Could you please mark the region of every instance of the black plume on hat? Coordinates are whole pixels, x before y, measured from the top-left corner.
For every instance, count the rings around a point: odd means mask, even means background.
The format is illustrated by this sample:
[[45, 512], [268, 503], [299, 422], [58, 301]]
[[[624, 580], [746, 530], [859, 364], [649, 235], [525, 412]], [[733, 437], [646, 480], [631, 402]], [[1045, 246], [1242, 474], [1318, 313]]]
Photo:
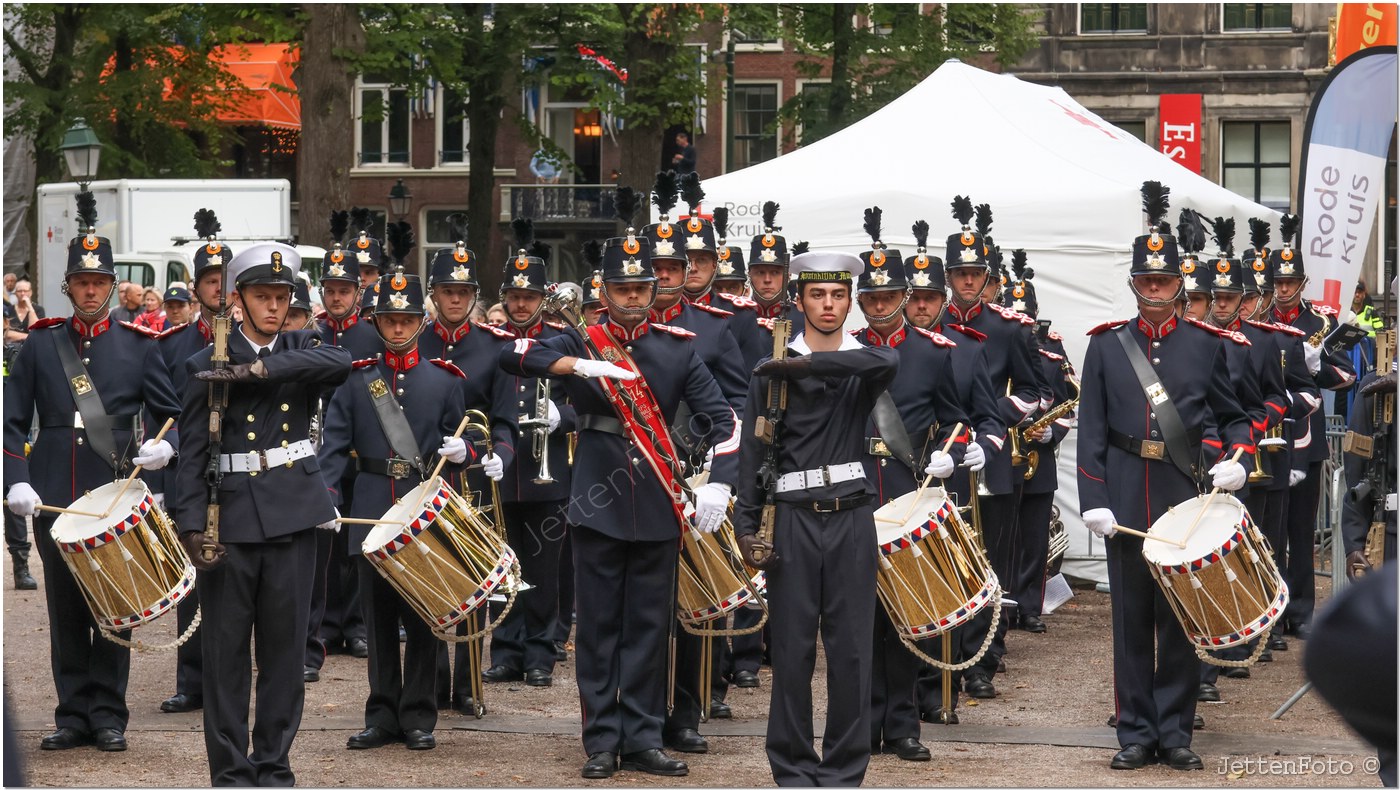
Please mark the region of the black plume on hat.
[[792, 255], [799, 255], [808, 252], [810, 248], [810, 243], [807, 241], [799, 241], [792, 246]]
[[1204, 249], [1206, 238], [1201, 215], [1192, 209], [1183, 207], [1180, 212], [1177, 227], [1177, 238], [1180, 249], [1185, 253], [1194, 255]]
[[639, 202], [639, 195], [633, 188], [624, 186], [617, 189], [614, 194], [614, 206], [618, 219], [629, 227], [633, 226]]
[[530, 246], [529, 251], [530, 256], [537, 258], [546, 263], [547, 263], [551, 253], [551, 249], [546, 243], [537, 240]]
[[1293, 214], [1284, 214], [1280, 220], [1280, 233], [1282, 241], [1286, 245], [1291, 245], [1297, 234], [1301, 221], [1299, 215]]
[[954, 198], [952, 202], [952, 216], [962, 224], [964, 228], [970, 229], [974, 214], [973, 206], [970, 199], [964, 196], [960, 195]]
[[864, 230], [870, 237], [876, 247], [880, 246], [880, 242], [882, 218], [882, 210], [877, 206], [865, 209], [863, 226]]
[[357, 233], [362, 231], [368, 233], [371, 231], [373, 221], [370, 209], [366, 208], [354, 207], [350, 212], [352, 222]]
[[462, 212], [455, 212], [447, 216], [447, 219], [454, 241], [465, 241], [468, 234], [468, 219], [466, 214]]
[[1144, 181], [1141, 187], [1143, 210], [1147, 215], [1149, 228], [1167, 233], [1170, 228], [1161, 228], [1161, 224], [1164, 220], [1169, 209], [1169, 202], [1170, 188], [1156, 181]]
[[922, 251], [927, 247], [927, 241], [930, 230], [930, 226], [928, 222], [921, 219], [912, 224], [912, 232], [915, 239], [917, 247]]
[[1250, 237], [1251, 245], [1254, 250], [1264, 250], [1269, 244], [1271, 237], [1271, 225], [1266, 221], [1256, 218], [1250, 218], [1248, 222], [1250, 230]]
[[221, 230], [221, 224], [218, 220], [215, 212], [210, 209], [201, 208], [194, 213], [194, 227], [198, 238], [207, 239], [216, 236]]
[[94, 195], [84, 189], [76, 197], [79, 231], [86, 233], [94, 229], [97, 223], [96, 200]]
[[762, 207], [762, 216], [765, 230], [777, 232], [782, 228], [775, 225], [776, 215], [780, 207], [778, 203], [771, 201], [765, 201]]
[[349, 226], [349, 212], [344, 210], [332, 210], [329, 218], [330, 234], [333, 241], [338, 243], [342, 242]]
[[1012, 272], [1015, 280], [1020, 281], [1025, 281], [1033, 279], [1034, 275], [1033, 269], [1027, 267], [1027, 252], [1023, 249], [1015, 249], [1012, 253]]
[[984, 204], [976, 205], [975, 214], [975, 224], [976, 230], [990, 245], [990, 236], [992, 229], [992, 210], [989, 204]]
[[679, 187], [682, 198], [693, 214], [697, 211], [704, 199], [705, 193], [701, 186], [699, 174], [692, 171], [681, 177]]
[[657, 172], [653, 190], [654, 194], [652, 199], [662, 216], [668, 216], [676, 204], [678, 192], [678, 177], [674, 170], [667, 170]]
[[396, 263], [401, 266], [403, 261], [416, 246], [416, 240], [410, 224], [406, 220], [401, 220], [387, 225], [387, 233], [389, 244], [392, 250], [392, 254]]
[[530, 249], [535, 237], [533, 225], [533, 221], [528, 218], [517, 218], [511, 221], [512, 232], [514, 237], [515, 244], [515, 248], [522, 251]]
[[596, 240], [590, 240], [583, 245], [583, 255], [586, 268], [599, 269], [601, 266], [603, 258], [603, 247], [602, 243]]
[[1210, 221], [1213, 238], [1216, 242], [1218, 250], [1226, 257], [1233, 257], [1234, 247], [1233, 249], [1236, 224], [1233, 217], [1217, 217]]
[[714, 227], [716, 236], [722, 243], [726, 239], [729, 214], [729, 210], [725, 207], [717, 207], [712, 211], [713, 217], [712, 223]]

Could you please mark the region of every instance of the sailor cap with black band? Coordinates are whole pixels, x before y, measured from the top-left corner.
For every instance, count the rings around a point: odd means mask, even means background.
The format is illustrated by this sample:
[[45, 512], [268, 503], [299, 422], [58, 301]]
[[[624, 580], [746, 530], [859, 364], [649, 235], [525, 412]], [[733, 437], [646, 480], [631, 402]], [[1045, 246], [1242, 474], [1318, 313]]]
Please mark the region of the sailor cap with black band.
[[1170, 233], [1170, 226], [1165, 220], [1169, 207], [1170, 189], [1159, 182], [1146, 180], [1140, 188], [1143, 208], [1148, 217], [1148, 233], [1134, 238], [1130, 276], [1153, 274], [1180, 276], [1181, 270], [1176, 239]]
[[916, 254], [904, 262], [906, 280], [912, 289], [931, 290], [946, 293], [946, 284], [942, 259], [927, 253], [927, 242], [930, 229], [929, 223], [924, 220], [918, 220], [911, 226], [916, 243]]
[[325, 253], [322, 263], [320, 279], [322, 283], [334, 281], [346, 282], [358, 285], [360, 281], [357, 265], [353, 265], [342, 243], [349, 227], [350, 213], [344, 210], [332, 210], [330, 217], [330, 232], [333, 242], [333, 247]]
[[1279, 222], [1280, 234], [1283, 244], [1281, 249], [1273, 251], [1271, 259], [1272, 276], [1274, 280], [1285, 278], [1307, 278], [1301, 251], [1292, 247], [1302, 221], [1297, 214], [1284, 214]]
[[865, 267], [860, 257], [851, 253], [838, 251], [811, 251], [794, 256], [789, 263], [790, 270], [799, 289], [803, 283], [838, 283], [853, 284], [856, 278], [860, 276]]
[[1211, 221], [1212, 230], [1218, 249], [1217, 255], [1210, 259], [1207, 276], [1211, 293], [1243, 293], [1243, 287], [1241, 279], [1242, 268], [1239, 261], [1234, 256], [1235, 221], [1233, 217], [1217, 217]]
[[301, 258], [295, 248], [285, 244], [270, 242], [251, 246], [235, 254], [228, 265], [225, 286], [228, 291], [252, 285], [283, 285], [294, 291], [298, 272], [301, 267]]
[[193, 252], [194, 265], [193, 282], [197, 283], [205, 273], [226, 266], [233, 256], [232, 249], [215, 239], [222, 226], [213, 210], [202, 208], [197, 210], [194, 216], [194, 225], [196, 236], [205, 241]]
[[1209, 293], [1210, 289], [1205, 263], [1203, 263], [1201, 253], [1206, 243], [1206, 235], [1201, 215], [1191, 208], [1182, 208], [1179, 213], [1178, 223], [1176, 227], [1180, 255], [1179, 267], [1184, 283], [1183, 290], [1187, 293]]
[[862, 293], [885, 290], [905, 290], [908, 286], [906, 281], [901, 253], [897, 250], [886, 248], [881, 239], [882, 210], [877, 206], [865, 209], [863, 228], [872, 239], [871, 250], [860, 253], [859, 257], [864, 267], [858, 277], [857, 290]]
[[477, 256], [465, 246], [466, 228], [466, 214], [458, 212], [449, 215], [447, 219], [456, 240], [454, 246], [437, 250], [430, 264], [428, 285], [430, 289], [441, 284], [471, 286], [479, 289], [479, 282], [477, 278]]

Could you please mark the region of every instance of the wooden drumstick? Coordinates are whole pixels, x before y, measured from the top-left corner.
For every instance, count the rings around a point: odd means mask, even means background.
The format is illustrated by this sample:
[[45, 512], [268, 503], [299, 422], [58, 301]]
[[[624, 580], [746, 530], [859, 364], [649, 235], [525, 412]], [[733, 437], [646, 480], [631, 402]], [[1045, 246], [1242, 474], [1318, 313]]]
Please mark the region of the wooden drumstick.
[[[935, 478], [932, 474], [927, 474], [910, 506], [910, 510], [898, 523], [907, 523], [908, 519], [913, 515], [914, 511], [922, 497], [923, 493]], [[940, 450], [946, 454], [966, 426], [960, 421], [955, 426], [953, 431]]]
[[[102, 514], [103, 519], [108, 517], [116, 503], [120, 501], [143, 467], [137, 464], [117, 493], [107, 511]], [[152, 441], [158, 442], [162, 439], [169, 429], [173, 427], [175, 420], [168, 417], [161, 429]]]
[[[39, 511], [93, 518], [105, 518], [104, 514], [97, 514], [65, 508], [40, 504], [35, 508]], [[8, 500], [4, 500], [3, 504], [8, 507]]]
[[[453, 438], [460, 438], [465, 431], [469, 424], [470, 418], [470, 414], [464, 414], [464, 415], [452, 437]], [[431, 474], [428, 479], [436, 478], [440, 473], [447, 460], [446, 456], [440, 456]]]
[[1177, 542], [1169, 539], [1116, 524], [1114, 524], [1113, 529], [1119, 532], [1128, 534], [1147, 539], [1155, 540], [1161, 542], [1181, 548], [1185, 547], [1185, 542]]
[[345, 517], [336, 519], [339, 523], [346, 524], [367, 525], [372, 526], [389, 523], [396, 524], [401, 524], [404, 522], [391, 519], [372, 519]]
[[[1223, 489], [1215, 487], [1207, 498], [1191, 525], [1186, 534], [1181, 545], [1183, 547], [1194, 534], [1203, 516], [1213, 502], [1215, 498]], [[1244, 451], [1244, 447], [1239, 447], [1229, 460], [1233, 463], [1238, 463]]]

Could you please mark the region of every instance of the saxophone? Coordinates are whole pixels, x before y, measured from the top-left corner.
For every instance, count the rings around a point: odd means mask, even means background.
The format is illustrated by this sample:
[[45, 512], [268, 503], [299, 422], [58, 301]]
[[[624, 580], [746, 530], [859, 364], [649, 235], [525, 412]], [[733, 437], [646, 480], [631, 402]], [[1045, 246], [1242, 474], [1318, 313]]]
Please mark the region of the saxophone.
[[[1055, 406], [1020, 432], [1020, 442], [1031, 442], [1030, 437], [1076, 409], [1079, 402], [1081, 389], [1079, 380], [1074, 374], [1068, 359], [1061, 361], [1061, 368], [1064, 373], [1066, 382], [1074, 388], [1074, 396]], [[1032, 449], [1026, 453], [1026, 469], [1022, 476], [1028, 481], [1034, 476], [1038, 468], [1039, 456], [1038, 450]], [[1014, 428], [1011, 435], [1015, 436], [1016, 432]]]

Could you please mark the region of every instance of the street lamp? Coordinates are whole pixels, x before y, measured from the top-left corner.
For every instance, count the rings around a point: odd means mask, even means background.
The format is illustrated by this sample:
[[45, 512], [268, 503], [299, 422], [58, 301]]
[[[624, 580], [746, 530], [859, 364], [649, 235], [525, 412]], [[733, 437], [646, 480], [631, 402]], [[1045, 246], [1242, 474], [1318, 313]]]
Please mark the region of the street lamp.
[[400, 177], [390, 191], [388, 198], [391, 213], [401, 220], [409, 213], [412, 195]]
[[71, 177], [80, 185], [81, 191], [86, 191], [89, 183], [95, 179], [97, 173], [102, 145], [92, 129], [84, 121], [80, 120], [66, 132], [61, 146], [67, 167]]

